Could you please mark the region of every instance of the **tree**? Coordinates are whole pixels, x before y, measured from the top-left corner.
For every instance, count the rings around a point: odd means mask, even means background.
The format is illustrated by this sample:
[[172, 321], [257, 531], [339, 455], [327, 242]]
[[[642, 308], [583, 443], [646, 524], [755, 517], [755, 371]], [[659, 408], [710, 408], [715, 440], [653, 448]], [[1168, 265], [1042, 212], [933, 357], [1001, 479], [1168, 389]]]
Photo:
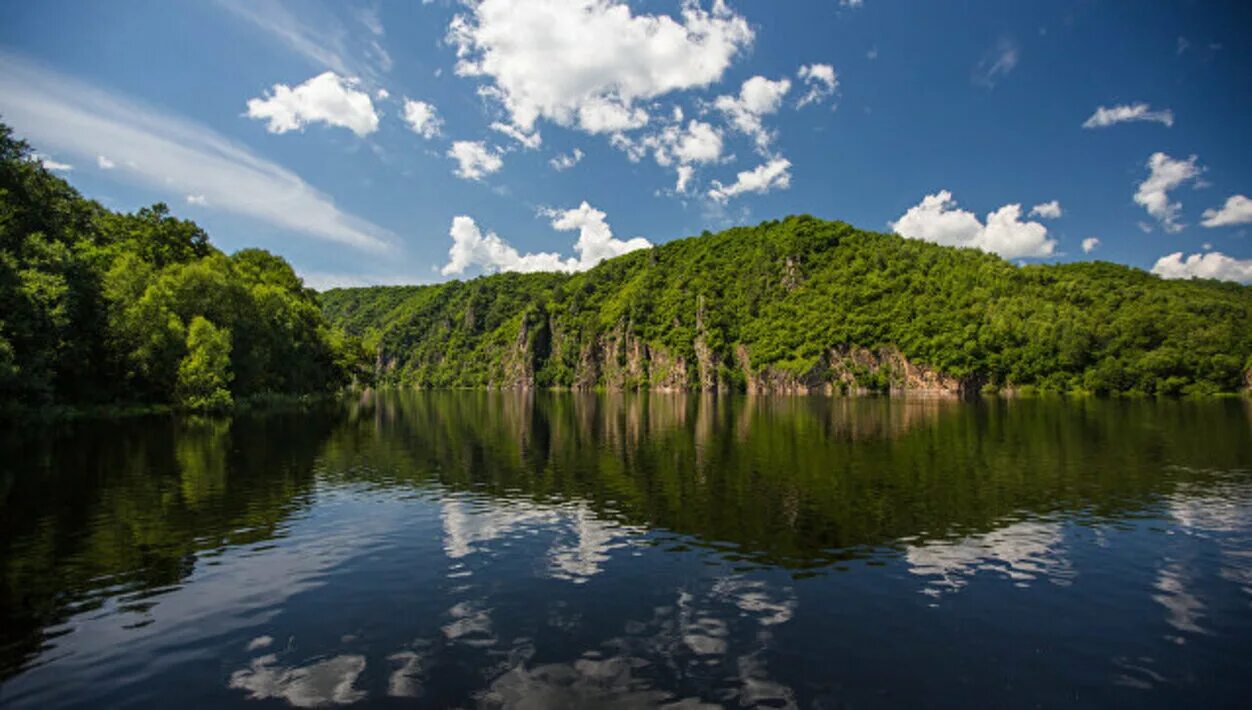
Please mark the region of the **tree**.
[[231, 370], [231, 337], [229, 331], [218, 327], [202, 316], [196, 316], [191, 322], [186, 341], [187, 353], [179, 365], [176, 391], [179, 403], [191, 410], [219, 410], [230, 406], [234, 402], [228, 388], [233, 377]]

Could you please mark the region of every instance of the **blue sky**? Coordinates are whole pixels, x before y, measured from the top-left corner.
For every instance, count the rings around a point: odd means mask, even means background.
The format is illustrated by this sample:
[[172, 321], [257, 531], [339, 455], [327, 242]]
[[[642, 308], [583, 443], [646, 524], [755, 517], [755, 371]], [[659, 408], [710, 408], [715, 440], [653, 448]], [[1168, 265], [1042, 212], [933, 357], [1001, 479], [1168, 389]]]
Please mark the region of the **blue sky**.
[[1252, 189], [1250, 5], [1233, 2], [850, 2], [515, 0], [409, 2], [221, 1], [108, 3], [49, 0], [0, 6], [0, 115], [78, 189], [111, 207], [128, 211], [159, 200], [206, 227], [221, 249], [260, 246], [284, 255], [313, 286], [433, 282], [502, 269], [582, 269], [608, 256], [712, 229], [804, 213], [942, 243], [979, 247], [1021, 262], [1108, 259], [1179, 277], [1202, 276], [1252, 282]]

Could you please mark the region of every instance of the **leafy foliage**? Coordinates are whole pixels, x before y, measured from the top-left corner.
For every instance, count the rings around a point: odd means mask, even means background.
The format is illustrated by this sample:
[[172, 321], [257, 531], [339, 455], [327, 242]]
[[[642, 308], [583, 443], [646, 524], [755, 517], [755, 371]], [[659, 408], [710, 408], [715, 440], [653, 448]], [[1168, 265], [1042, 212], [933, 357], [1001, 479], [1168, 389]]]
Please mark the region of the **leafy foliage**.
[[232, 401], [228, 386], [233, 377], [230, 367], [231, 340], [229, 331], [218, 328], [202, 316], [195, 316], [188, 330], [187, 343], [187, 353], [180, 363], [176, 390], [180, 403], [192, 410], [208, 410], [229, 407]]
[[[1214, 281], [1167, 281], [1134, 268], [1102, 262], [1017, 266], [991, 254], [857, 230], [846, 224], [799, 216], [677, 241], [610, 260], [580, 275], [503, 274], [430, 286], [333, 290], [321, 295], [327, 317], [377, 350], [384, 380], [430, 387], [511, 385], [519, 362], [533, 369], [535, 386], [587, 386], [586, 376], [603, 386], [610, 361], [589, 369], [587, 362], [626, 338], [641, 346], [643, 377], [626, 386], [651, 387], [671, 376], [664, 365], [681, 359], [687, 369], [679, 378], [688, 387], [700, 386], [697, 364], [702, 357], [715, 363], [719, 386], [742, 387], [744, 378], [770, 372], [796, 375], [816, 371], [832, 348], [895, 346], [910, 360], [952, 376], [986, 382], [990, 391], [1007, 385], [1045, 391], [1176, 395], [1235, 391], [1241, 387], [1252, 355], [1252, 288]], [[741, 347], [751, 363], [745, 369], [739, 357]]]
[[128, 214], [114, 213], [82, 197], [64, 181], [46, 171], [8, 127], [0, 123], [0, 397], [6, 404], [31, 406], [115, 403], [161, 404], [176, 403], [195, 408], [220, 408], [237, 398], [269, 394], [307, 394], [338, 387], [366, 368], [360, 342], [328, 327], [314, 295], [282, 258], [249, 248], [228, 256], [213, 248], [205, 232], [194, 223], [174, 217], [163, 203]]

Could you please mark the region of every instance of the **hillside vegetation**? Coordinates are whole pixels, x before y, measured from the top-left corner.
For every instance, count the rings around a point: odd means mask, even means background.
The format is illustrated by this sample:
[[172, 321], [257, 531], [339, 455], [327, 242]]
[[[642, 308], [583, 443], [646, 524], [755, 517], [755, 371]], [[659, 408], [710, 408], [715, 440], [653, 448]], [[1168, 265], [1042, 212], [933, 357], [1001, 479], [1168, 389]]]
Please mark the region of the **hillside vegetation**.
[[261, 250], [246, 249], [229, 256], [212, 247], [205, 232], [192, 222], [174, 218], [161, 203], [129, 215], [113, 212], [85, 198], [64, 181], [45, 170], [26, 145], [0, 123], [0, 411], [52, 405], [171, 404], [192, 409], [216, 409], [230, 406], [237, 398], [273, 394], [305, 394], [335, 389], [348, 382], [361, 357], [360, 345], [327, 325], [315, 297], [283, 259]]
[[1244, 388], [1252, 360], [1252, 288], [1214, 281], [1167, 281], [1139, 270], [1104, 262], [1017, 266], [993, 255], [858, 230], [846, 224], [801, 216], [676, 241], [616, 258], [580, 274], [501, 274], [435, 285], [331, 290], [320, 297], [329, 320], [366, 340], [383, 382], [428, 387], [541, 387], [854, 392], [915, 389], [968, 394], [1000, 388], [1171, 395], [1231, 392]]

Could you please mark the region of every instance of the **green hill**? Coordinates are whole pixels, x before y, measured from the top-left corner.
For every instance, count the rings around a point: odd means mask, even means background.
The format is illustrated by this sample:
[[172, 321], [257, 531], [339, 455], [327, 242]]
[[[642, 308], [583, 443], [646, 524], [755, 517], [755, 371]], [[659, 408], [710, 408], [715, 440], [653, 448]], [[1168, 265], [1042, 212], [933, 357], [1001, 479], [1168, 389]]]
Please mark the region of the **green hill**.
[[1203, 394], [1244, 389], [1252, 361], [1252, 287], [1212, 281], [1167, 281], [1133, 268], [1102, 262], [1018, 267], [994, 255], [857, 230], [847, 224], [800, 216], [676, 241], [613, 259], [580, 274], [501, 274], [429, 286], [336, 289], [320, 296], [328, 320], [363, 339], [377, 355], [377, 374], [383, 382], [426, 387], [541, 387], [854, 392], [907, 389], [970, 393], [997, 387], [1098, 393]]

